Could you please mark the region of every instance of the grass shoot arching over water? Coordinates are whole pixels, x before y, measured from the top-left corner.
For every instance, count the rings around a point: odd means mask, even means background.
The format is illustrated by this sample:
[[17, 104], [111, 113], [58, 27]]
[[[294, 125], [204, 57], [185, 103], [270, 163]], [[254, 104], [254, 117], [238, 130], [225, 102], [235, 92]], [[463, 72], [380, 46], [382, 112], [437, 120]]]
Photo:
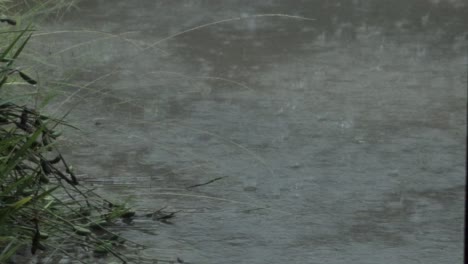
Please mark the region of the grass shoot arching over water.
[[[64, 120], [68, 113], [63, 114], [62, 118], [54, 118], [27, 104], [36, 94], [37, 80], [15, 63], [29, 42], [33, 30], [31, 26], [23, 27], [14, 19], [7, 17], [1, 17], [0, 32], [2, 39], [0, 46], [0, 220], [0, 263], [26, 263], [31, 257], [42, 258], [49, 263], [55, 263], [66, 257], [78, 263], [94, 263], [91, 257], [106, 255], [123, 263], [129, 262], [129, 258], [120, 253], [117, 249], [127, 242], [127, 248], [131, 248], [132, 244], [106, 228], [120, 219], [129, 219], [135, 214], [126, 207], [109, 201], [84, 186], [80, 185], [73, 168], [66, 160], [58, 148], [57, 140], [61, 135], [61, 129], [66, 126], [71, 127]], [[3, 11], [8, 1], [1, 1], [0, 7]], [[22, 94], [23, 89], [31, 91]]]
[[[34, 71], [24, 67], [15, 68], [13, 63], [20, 54], [34, 56], [22, 53], [32, 34], [33, 38], [55, 34], [76, 33], [99, 34], [103, 37], [70, 46], [66, 48], [53, 51], [51, 56], [63, 54], [96, 41], [117, 38], [126, 41], [140, 53], [153, 49], [158, 49], [159, 44], [182, 35], [191, 33], [204, 28], [245, 19], [272, 17], [303, 20], [313, 20], [306, 18], [281, 14], [262, 14], [226, 19], [204, 24], [176, 33], [152, 43], [138, 42], [124, 36], [127, 33], [115, 34], [83, 30], [37, 33], [30, 27], [23, 26], [38, 14], [54, 13], [60, 15], [62, 11], [73, 7], [73, 1], [51, 1], [23, 0], [21, 6], [13, 3], [13, 11], [27, 10], [15, 27], [9, 17], [2, 17], [1, 34], [7, 36], [5, 43], [0, 43], [0, 50], [2, 54], [2, 66], [0, 94], [0, 125], [2, 157], [0, 161], [1, 176], [0, 203], [1, 207], [0, 226], [0, 263], [26, 255], [26, 251], [45, 257], [48, 263], [55, 263], [65, 256], [80, 263], [94, 263], [88, 256], [104, 254], [123, 262], [134, 261], [135, 257], [121, 255], [119, 249], [126, 240], [111, 231], [111, 226], [119, 219], [129, 219], [134, 213], [124, 206], [115, 204], [103, 198], [79, 182], [72, 167], [60, 151], [58, 140], [64, 127], [73, 127], [64, 121], [69, 112], [64, 112], [63, 106], [76, 96], [85, 101], [87, 96], [101, 94], [100, 90], [93, 90], [91, 85], [98, 81], [119, 73], [119, 69], [115, 69], [83, 85], [63, 82], [55, 82], [56, 86], [77, 88], [68, 94], [63, 101], [59, 103], [55, 113], [61, 116], [43, 114], [40, 109], [22, 103], [37, 100], [38, 92]], [[220, 135], [184, 125], [187, 129], [213, 136], [228, 145], [246, 153], [268, 170], [273, 177], [274, 173], [262, 158], [246, 147]], [[251, 90], [246, 84], [218, 76], [191, 76], [171, 71], [142, 72], [141, 78], [156, 74], [171, 74], [187, 79], [210, 80], [227, 82], [241, 89]], [[275, 210], [266, 205], [241, 202], [223, 198], [183, 193], [162, 192], [155, 195], [170, 196], [182, 196], [200, 199], [213, 199], [221, 202], [254, 205], [263, 209]], [[26, 94], [12, 94], [21, 101], [13, 100], [9, 91], [21, 86], [21, 91], [28, 90]], [[0, 9], [7, 11], [5, 4], [13, 1], [0, 0]], [[172, 217], [174, 213], [155, 217], [163, 220]], [[167, 125], [174, 126], [183, 126], [170, 119]], [[79, 94], [81, 90], [90, 90], [89, 94], [83, 97]], [[140, 246], [127, 241], [127, 249]], [[188, 189], [212, 182], [215, 180], [201, 184], [189, 186]], [[140, 257], [137, 263], [146, 263]], [[129, 99], [116, 98], [124, 102]], [[102, 93], [103, 96], [115, 96]], [[60, 6], [53, 6], [53, 2]]]

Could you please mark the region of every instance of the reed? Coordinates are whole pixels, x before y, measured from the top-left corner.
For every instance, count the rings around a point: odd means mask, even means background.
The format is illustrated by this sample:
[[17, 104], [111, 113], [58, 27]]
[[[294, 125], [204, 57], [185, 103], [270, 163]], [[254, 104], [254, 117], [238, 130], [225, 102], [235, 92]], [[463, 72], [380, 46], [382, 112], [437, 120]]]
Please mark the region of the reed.
[[[108, 201], [85, 186], [80, 185], [72, 167], [60, 152], [57, 140], [61, 135], [61, 128], [66, 127], [75, 128], [63, 120], [69, 114], [64, 112], [60, 118], [54, 118], [25, 103], [35, 96], [37, 81], [25, 68], [17, 65], [18, 59], [26, 47], [35, 29], [31, 26], [24, 26], [16, 20], [9, 17], [0, 17], [0, 104], [0, 263], [26, 263], [32, 257], [48, 259], [48, 263], [55, 263], [66, 256], [78, 263], [96, 263], [91, 258], [108, 254], [110, 261], [114, 259], [124, 263], [129, 262], [130, 258], [120, 253], [119, 249], [126, 242], [126, 247], [136, 247], [107, 228], [118, 220], [131, 218], [135, 214], [127, 206]], [[29, 4], [39, 5], [33, 12], [57, 11], [49, 5], [52, 1], [21, 1], [22, 6], [17, 2], [0, 0], [0, 11], [18, 10]], [[70, 1], [54, 1], [58, 6]], [[27, 92], [23, 93], [20, 87], [25, 88]]]

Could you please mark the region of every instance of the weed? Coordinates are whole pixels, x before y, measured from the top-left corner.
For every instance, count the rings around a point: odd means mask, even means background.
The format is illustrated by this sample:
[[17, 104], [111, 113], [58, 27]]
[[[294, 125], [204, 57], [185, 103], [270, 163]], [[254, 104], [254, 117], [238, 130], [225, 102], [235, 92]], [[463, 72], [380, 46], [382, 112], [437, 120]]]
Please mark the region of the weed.
[[[0, 54], [0, 263], [26, 262], [27, 250], [30, 254], [50, 258], [60, 253], [82, 263], [86, 261], [72, 256], [78, 254], [111, 255], [125, 264], [129, 259], [116, 250], [126, 241], [106, 228], [120, 218], [128, 219], [134, 216], [134, 212], [130, 211], [126, 206], [113, 204], [80, 184], [72, 169], [57, 147], [57, 139], [60, 135], [59, 128], [65, 126], [73, 127], [64, 122], [64, 118], [68, 113], [64, 114], [62, 118], [53, 118], [25, 105], [20, 105], [4, 93], [6, 85], [13, 89], [20, 85], [34, 87], [38, 82], [22, 69], [15, 67], [14, 63], [24, 49], [30, 39], [33, 28], [29, 26], [22, 29], [10, 28], [0, 32], [3, 36], [7, 36], [10, 42], [1, 47]], [[16, 26], [16, 21], [10, 18], [2, 18], [0, 22], [6, 26]], [[0, 1], [1, 10], [7, 1]], [[42, 254], [45, 250], [49, 254]]]

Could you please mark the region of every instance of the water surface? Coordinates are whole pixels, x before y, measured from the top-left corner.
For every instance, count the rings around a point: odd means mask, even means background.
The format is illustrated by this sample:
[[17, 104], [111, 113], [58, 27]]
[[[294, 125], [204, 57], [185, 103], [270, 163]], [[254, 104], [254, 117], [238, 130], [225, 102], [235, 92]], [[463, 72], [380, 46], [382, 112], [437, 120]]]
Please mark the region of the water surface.
[[[81, 3], [80, 10], [68, 14], [60, 24], [50, 23], [43, 30], [89, 30], [80, 32], [49, 35], [35, 38], [36, 46], [51, 50], [50, 62], [57, 64], [63, 75], [86, 87], [65, 89], [69, 94], [77, 92], [63, 107], [76, 106], [69, 119], [83, 129], [83, 133], [69, 132], [64, 150], [84, 181], [108, 195], [128, 199], [138, 210], [145, 212], [167, 206], [166, 211], [180, 211], [170, 225], [139, 217], [123, 235], [148, 247], [142, 252], [148, 258], [182, 259], [190, 263], [383, 263], [460, 263], [462, 259], [466, 93], [466, 46], [468, 5], [461, 1], [161, 1], [88, 0]], [[177, 35], [186, 30], [225, 19], [230, 20]], [[210, 185], [186, 188], [220, 178]], [[291, 16], [259, 16], [255, 14], [286, 14]]]

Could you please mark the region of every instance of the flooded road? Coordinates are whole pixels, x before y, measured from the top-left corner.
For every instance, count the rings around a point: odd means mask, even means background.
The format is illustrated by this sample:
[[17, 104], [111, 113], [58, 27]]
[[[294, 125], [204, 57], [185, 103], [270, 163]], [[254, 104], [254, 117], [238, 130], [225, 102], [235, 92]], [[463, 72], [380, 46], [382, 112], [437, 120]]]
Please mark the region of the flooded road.
[[188, 263], [330, 263], [335, 264], [462, 263], [466, 93], [468, 6], [465, 1], [312, 1], [159, 1], [90, 0], [81, 2], [80, 9], [67, 14], [60, 23], [44, 25], [43, 32], [72, 31], [37, 36], [32, 40], [38, 49], [49, 52], [49, 68], [77, 86], [61, 86], [61, 109], [75, 108], [67, 119], [84, 131], [69, 131], [63, 151], [86, 183], [113, 197], [126, 200], [141, 212], [155, 211], [165, 206], [168, 212], [178, 212], [171, 225], [138, 217], [123, 235], [146, 246], [142, 253], [149, 258], [182, 259]]

